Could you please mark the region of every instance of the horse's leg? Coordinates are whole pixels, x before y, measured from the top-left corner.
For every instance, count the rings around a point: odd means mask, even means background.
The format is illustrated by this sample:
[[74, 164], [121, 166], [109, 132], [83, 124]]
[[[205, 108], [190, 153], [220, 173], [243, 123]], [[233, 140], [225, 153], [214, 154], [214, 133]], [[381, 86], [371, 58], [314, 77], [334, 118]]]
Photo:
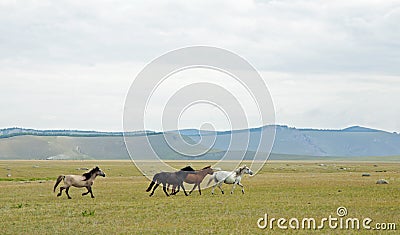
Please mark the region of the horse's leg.
[[238, 185], [241, 186], [242, 190], [242, 194], [246, 193], [245, 192], [244, 189], [244, 185], [241, 184], [239, 180]]
[[235, 182], [232, 187], [231, 193], [232, 195], [236, 186], [236, 182]]
[[60, 188], [60, 192], [57, 194], [57, 198], [58, 197], [62, 195], [62, 191], [65, 189], [62, 185]]
[[82, 196], [88, 195], [87, 194], [90, 192], [89, 189], [88, 185], [86, 188], [88, 191], [83, 193], [82, 192]]
[[221, 186], [223, 182], [221, 181], [222, 182], [218, 182], [217, 185], [219, 189], [220, 189], [222, 194], [224, 194], [224, 192]]
[[198, 186], [199, 193], [201, 196], [201, 190], [200, 183], [196, 186]]
[[212, 190], [212, 194], [214, 194], [215, 188], [216, 187], [218, 186], [222, 193], [223, 195], [224, 193], [221, 187], [220, 188], [220, 184], [222, 184], [222, 182], [217, 182], [219, 181], [215, 180], [216, 181], [214, 185], [213, 186]]
[[170, 196], [169, 195], [166, 189], [166, 184], [163, 184], [163, 191], [165, 192], [166, 196]]
[[66, 192], [66, 193], [68, 197], [68, 199], [72, 199], [71, 198], [69, 194], [69, 188], [71, 187], [67, 187], [65, 188]]
[[174, 192], [170, 194], [172, 195], [176, 195], [180, 190], [180, 186], [178, 185], [173, 185], [173, 189], [174, 187], [173, 191]]
[[170, 196], [171, 195], [177, 194], [176, 193], [176, 188], [177, 186], [176, 185], [172, 185], [172, 188]]
[[82, 195], [90, 193], [90, 195], [93, 199], [94, 198], [92, 190], [92, 186], [88, 185], [90, 186], [87, 186], [85, 187], [89, 190], [85, 193], [82, 193]]
[[186, 197], [187, 195], [188, 197], [187, 191], [186, 193], [185, 189], [183, 185], [183, 182], [181, 182], [180, 186], [181, 186], [183, 191]]
[[197, 186], [197, 184], [195, 184], [191, 191], [188, 193], [191, 194]]
[[214, 194], [214, 190], [215, 190], [216, 185], [215, 183], [212, 187], [212, 192], [211, 190], [212, 196]]
[[94, 198], [93, 194], [92, 187], [90, 187], [90, 197]]
[[214, 181], [214, 185], [212, 187], [212, 191], [211, 192], [213, 196], [215, 190], [215, 186], [216, 187], [218, 182], [216, 178], [217, 177], [212, 177], [214, 178], [210, 179], [209, 183], [210, 183], [212, 179]]
[[149, 194], [150, 198], [154, 193], [154, 192], [159, 185], [160, 184], [156, 184], [153, 189], [150, 195]]

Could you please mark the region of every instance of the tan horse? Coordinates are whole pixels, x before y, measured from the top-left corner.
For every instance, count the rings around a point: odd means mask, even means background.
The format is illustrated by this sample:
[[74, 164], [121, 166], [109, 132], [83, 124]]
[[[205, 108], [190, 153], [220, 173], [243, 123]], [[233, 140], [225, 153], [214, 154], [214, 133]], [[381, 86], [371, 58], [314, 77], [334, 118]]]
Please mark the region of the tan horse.
[[64, 186], [60, 186], [60, 191], [57, 195], [58, 197], [62, 195], [62, 191], [65, 189], [66, 194], [68, 197], [68, 199], [72, 199], [71, 198], [68, 192], [69, 192], [69, 188], [72, 186], [80, 188], [82, 187], [86, 187], [88, 191], [84, 193], [82, 193], [82, 196], [86, 195], [90, 193], [92, 198], [94, 198], [92, 191], [92, 186], [95, 179], [98, 175], [105, 177], [105, 173], [97, 166], [85, 174], [81, 175], [59, 175], [53, 189], [54, 192], [61, 181], [64, 181]]

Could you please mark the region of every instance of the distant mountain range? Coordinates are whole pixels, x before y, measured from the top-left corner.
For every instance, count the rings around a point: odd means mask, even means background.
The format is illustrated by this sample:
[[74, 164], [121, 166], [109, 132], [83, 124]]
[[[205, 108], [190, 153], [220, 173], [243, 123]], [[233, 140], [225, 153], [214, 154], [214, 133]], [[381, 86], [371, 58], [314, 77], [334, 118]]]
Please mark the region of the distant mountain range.
[[[10, 128], [0, 129], [0, 138], [7, 138], [11, 137], [24, 135], [41, 136], [62, 136], [85, 137], [92, 137], [99, 136], [97, 137], [112, 136], [123, 136], [124, 132], [103, 132], [95, 131], [73, 130], [43, 130], [29, 129], [13, 127], [14, 128]], [[125, 135], [133, 136], [148, 135], [157, 134], [157, 132], [149, 131], [137, 131], [133, 132], [125, 132]]]
[[[187, 156], [177, 153], [169, 147], [162, 134], [166, 135], [168, 139], [188, 151], [207, 149], [199, 144], [189, 148], [178, 141], [182, 138], [187, 142], [193, 144], [208, 138], [216, 138], [212, 149], [197, 159], [219, 159], [228, 149], [234, 156], [235, 152], [241, 158], [241, 153], [252, 154], [257, 150], [259, 137], [266, 131], [275, 128], [276, 134], [271, 156], [272, 159], [328, 159], [332, 158], [341, 159], [356, 159], [361, 157], [368, 158], [378, 158], [400, 160], [400, 143], [400, 135], [370, 128], [355, 126], [339, 130], [299, 129], [286, 126], [278, 125], [274, 126], [267, 126], [246, 130], [224, 131], [216, 132], [191, 129], [162, 133], [150, 131], [142, 131], [125, 133], [136, 147], [135, 154], [144, 160], [149, 153], [140, 148], [148, 138], [158, 156], [164, 159], [188, 159]], [[71, 130], [40, 130], [17, 128], [0, 129], [0, 159], [130, 159], [123, 138], [123, 132], [106, 132]], [[229, 147], [232, 137], [239, 138], [250, 132], [250, 140], [246, 149], [241, 146], [233, 145]]]

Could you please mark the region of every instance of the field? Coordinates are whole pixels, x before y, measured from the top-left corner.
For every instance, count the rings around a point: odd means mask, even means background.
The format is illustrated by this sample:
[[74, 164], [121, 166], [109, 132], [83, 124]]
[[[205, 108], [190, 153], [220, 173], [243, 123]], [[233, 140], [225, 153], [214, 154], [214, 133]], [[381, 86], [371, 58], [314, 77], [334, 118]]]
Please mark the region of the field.
[[[313, 217], [317, 221], [329, 216], [340, 218], [335, 211], [339, 206], [347, 207], [348, 215], [342, 218], [355, 217], [361, 220], [368, 217], [374, 221], [370, 224], [373, 228], [376, 223], [394, 223], [400, 227], [400, 163], [284, 161], [269, 161], [259, 173], [252, 177], [246, 175], [242, 181], [245, 186], [246, 194], [242, 195], [238, 186], [233, 195], [229, 194], [231, 185], [223, 185], [226, 194], [222, 195], [217, 188], [215, 195], [211, 195], [210, 189], [203, 189], [203, 195], [199, 195], [197, 191], [186, 198], [182, 192], [175, 196], [166, 197], [160, 188], [151, 199], [145, 191], [149, 182], [134, 166], [130, 161], [0, 161], [0, 234], [181, 234], [247, 234], [286, 233], [307, 234], [319, 232], [326, 234], [353, 233], [372, 234], [378, 231], [359, 230], [331, 229], [326, 225], [324, 229], [317, 231], [302, 229], [298, 231], [292, 229], [282, 230], [275, 223], [273, 230], [267, 228], [263, 230], [257, 227], [257, 220], [267, 213], [269, 218], [298, 218]], [[91, 168], [98, 164], [108, 177], [96, 179], [93, 189], [95, 199], [80, 194], [86, 190], [74, 188], [70, 189], [71, 201], [64, 195], [58, 198], [52, 190], [55, 178], [60, 174], [81, 174], [85, 171], [77, 169], [84, 167]], [[194, 168], [206, 166], [207, 162], [192, 162]], [[390, 182], [386, 185], [375, 184], [378, 179], [385, 179]], [[171, 162], [178, 167], [186, 166], [186, 162]], [[364, 172], [371, 173], [370, 177], [361, 177]], [[384, 231], [393, 234], [397, 231]], [[6, 176], [11, 172], [11, 177]]]

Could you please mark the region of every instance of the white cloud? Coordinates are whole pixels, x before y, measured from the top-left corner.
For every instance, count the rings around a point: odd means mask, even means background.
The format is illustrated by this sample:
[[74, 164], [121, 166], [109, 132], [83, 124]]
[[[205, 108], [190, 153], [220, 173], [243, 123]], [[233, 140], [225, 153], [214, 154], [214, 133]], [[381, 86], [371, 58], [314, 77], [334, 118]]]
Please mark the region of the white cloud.
[[400, 89], [400, 82], [399, 77], [394, 76], [355, 74], [328, 74], [330, 75], [316, 74], [278, 73], [263, 73], [264, 78], [267, 80], [276, 108], [277, 123], [304, 128], [311, 127], [326, 129], [327, 128], [342, 128], [353, 125], [360, 125], [392, 131], [400, 130], [400, 124], [396, 118], [400, 113], [400, 108], [396, 103], [399, 97]]
[[246, 1], [107, 1], [0, 1], [0, 92], [4, 98], [0, 101], [0, 108], [8, 112], [2, 112], [0, 127], [21, 126], [40, 128], [63, 128], [117, 130], [121, 128], [123, 100], [133, 78], [143, 65], [162, 53], [176, 48], [195, 44], [219, 46], [234, 51], [246, 58], [266, 75], [265, 79], [270, 88], [276, 105], [278, 122], [305, 127], [336, 128], [353, 124], [366, 125], [393, 131], [400, 131], [400, 125], [396, 120], [400, 113], [394, 101], [399, 100], [400, 70], [400, 29], [398, 25], [400, 18], [400, 1], [357, 0], [347, 1]]
[[25, 68], [21, 70], [15, 68], [1, 69], [0, 92], [4, 98], [0, 99], [0, 107], [4, 110], [0, 123], [1, 127], [19, 126], [49, 129], [81, 129], [104, 130], [121, 130], [122, 124], [123, 101], [136, 72], [135, 68], [140, 68], [143, 64], [123, 64], [99, 64], [95, 66], [63, 65], [53, 65]]

